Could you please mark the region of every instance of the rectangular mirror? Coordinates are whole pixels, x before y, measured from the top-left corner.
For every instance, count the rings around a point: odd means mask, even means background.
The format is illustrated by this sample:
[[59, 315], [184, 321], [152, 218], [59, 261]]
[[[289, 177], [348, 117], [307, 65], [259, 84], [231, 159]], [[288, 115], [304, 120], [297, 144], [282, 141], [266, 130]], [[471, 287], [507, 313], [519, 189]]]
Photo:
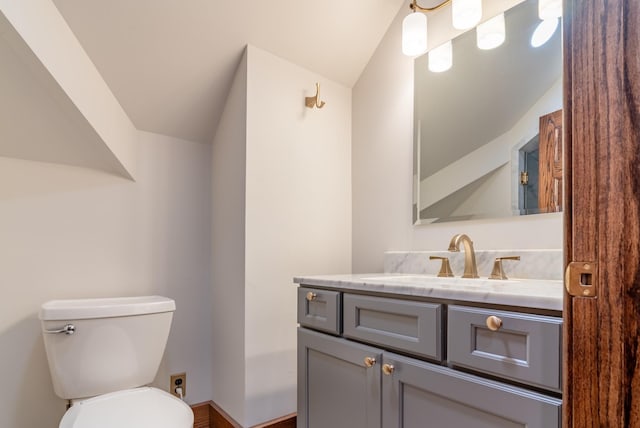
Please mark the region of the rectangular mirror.
[[538, 16], [538, 0], [527, 0], [504, 12], [506, 40], [498, 47], [488, 50], [478, 49], [475, 27], [452, 41], [452, 68], [442, 72], [433, 72], [428, 69], [429, 54], [416, 58], [414, 68], [414, 182], [413, 221], [417, 224], [554, 212], [562, 210], [562, 54], [560, 22], [546, 22], [551, 37], [538, 47], [532, 47], [532, 36], [537, 29], [545, 30]]

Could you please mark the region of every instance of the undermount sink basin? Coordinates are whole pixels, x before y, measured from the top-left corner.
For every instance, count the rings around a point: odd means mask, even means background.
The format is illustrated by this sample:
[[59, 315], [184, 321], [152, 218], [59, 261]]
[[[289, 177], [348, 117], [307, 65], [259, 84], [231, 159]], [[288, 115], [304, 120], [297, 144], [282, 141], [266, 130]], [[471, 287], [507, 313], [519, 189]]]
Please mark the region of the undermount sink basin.
[[395, 280], [412, 280], [410, 279], [419, 280], [423, 280], [436, 279], [437, 277], [430, 275], [397, 275], [399, 276], [379, 275], [381, 276], [364, 277], [360, 279], [367, 281], [374, 280], [372, 281]]
[[365, 277], [360, 278], [365, 282], [396, 283], [411, 284], [424, 286], [435, 285], [458, 285], [471, 286], [475, 285], [480, 286], [486, 286], [488, 282], [495, 285], [502, 284], [506, 284], [519, 282], [519, 280], [510, 279], [504, 280], [498, 280], [488, 279], [487, 277], [475, 278], [447, 277], [439, 277], [432, 275], [409, 275], [399, 275], [395, 276], [391, 275], [384, 275]]

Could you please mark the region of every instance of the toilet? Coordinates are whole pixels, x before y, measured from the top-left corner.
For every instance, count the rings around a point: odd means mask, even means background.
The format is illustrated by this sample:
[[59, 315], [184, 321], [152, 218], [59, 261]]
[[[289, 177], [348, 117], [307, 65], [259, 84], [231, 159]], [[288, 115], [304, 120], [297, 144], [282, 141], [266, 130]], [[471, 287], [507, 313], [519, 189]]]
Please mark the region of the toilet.
[[148, 386], [155, 378], [166, 344], [176, 303], [171, 299], [159, 296], [139, 297], [68, 300], [54, 300], [43, 304], [39, 313], [47, 356], [55, 393], [61, 398], [70, 400], [71, 405], [59, 424], [59, 428], [193, 428], [193, 413], [190, 407], [180, 399], [162, 390]]

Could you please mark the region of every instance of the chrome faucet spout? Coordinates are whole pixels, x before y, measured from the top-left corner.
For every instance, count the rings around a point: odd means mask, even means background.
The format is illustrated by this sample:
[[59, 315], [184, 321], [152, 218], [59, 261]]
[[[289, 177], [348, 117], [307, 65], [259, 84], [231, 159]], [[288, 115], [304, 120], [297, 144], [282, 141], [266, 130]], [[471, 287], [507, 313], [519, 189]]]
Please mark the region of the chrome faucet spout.
[[463, 278], [479, 278], [476, 261], [474, 248], [473, 247], [473, 243], [467, 234], [457, 234], [451, 239], [448, 251], [459, 252], [461, 243], [463, 244], [465, 255], [464, 271]]

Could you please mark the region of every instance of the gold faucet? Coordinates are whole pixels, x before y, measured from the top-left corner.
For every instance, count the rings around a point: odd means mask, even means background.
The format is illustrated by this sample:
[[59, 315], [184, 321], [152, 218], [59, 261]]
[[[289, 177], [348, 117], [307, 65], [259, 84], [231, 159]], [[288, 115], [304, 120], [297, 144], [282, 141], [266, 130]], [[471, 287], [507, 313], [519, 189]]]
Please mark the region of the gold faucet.
[[465, 234], [456, 234], [451, 240], [448, 251], [455, 252], [460, 252], [460, 243], [462, 243], [464, 247], [465, 255], [464, 271], [463, 278], [479, 278], [473, 245], [473, 243], [469, 237]]

